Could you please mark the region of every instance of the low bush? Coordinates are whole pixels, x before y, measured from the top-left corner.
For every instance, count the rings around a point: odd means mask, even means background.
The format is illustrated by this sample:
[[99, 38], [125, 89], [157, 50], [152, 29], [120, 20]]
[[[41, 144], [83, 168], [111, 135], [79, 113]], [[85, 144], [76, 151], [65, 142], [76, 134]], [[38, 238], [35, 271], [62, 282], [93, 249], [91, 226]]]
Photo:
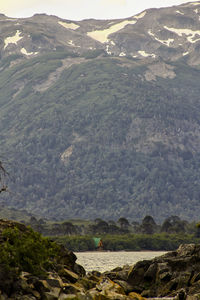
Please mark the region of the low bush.
[[49, 239], [42, 237], [39, 233], [35, 232], [31, 229], [22, 233], [17, 227], [5, 229], [2, 233], [2, 238], [3, 240], [0, 245], [0, 265], [4, 267], [7, 271], [17, 273], [23, 270], [24, 271], [31, 273], [35, 275], [44, 275], [46, 272], [46, 270], [53, 266], [54, 260], [57, 256], [59, 252], [59, 246], [55, 242], [51, 242]]

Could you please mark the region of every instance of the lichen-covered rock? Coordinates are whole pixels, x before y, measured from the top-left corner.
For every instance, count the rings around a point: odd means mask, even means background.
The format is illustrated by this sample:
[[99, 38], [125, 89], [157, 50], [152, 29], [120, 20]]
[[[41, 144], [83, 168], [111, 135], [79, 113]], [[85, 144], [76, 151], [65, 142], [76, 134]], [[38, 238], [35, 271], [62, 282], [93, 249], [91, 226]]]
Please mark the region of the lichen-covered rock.
[[63, 268], [59, 270], [58, 273], [63, 278], [66, 280], [64, 281], [71, 282], [75, 283], [78, 279], [79, 278], [78, 274], [75, 274], [77, 273], [70, 271], [72, 270], [68, 270], [67, 268]]
[[112, 281], [108, 278], [104, 277], [99, 281], [101, 282], [97, 283], [96, 288], [98, 291], [103, 292], [106, 294], [110, 293], [108, 292], [113, 292], [121, 294], [125, 294], [125, 293], [122, 287], [118, 284], [113, 281]]
[[139, 300], [144, 300], [144, 299], [141, 295], [134, 292], [132, 292], [127, 295], [130, 297], [132, 298], [130, 299]]
[[93, 278], [91, 279], [87, 277], [83, 277], [81, 278], [76, 282], [79, 284], [83, 287], [84, 287], [85, 290], [88, 290], [94, 288], [99, 281], [100, 280], [94, 280]]
[[63, 288], [62, 290], [64, 294], [76, 294], [80, 292], [84, 292], [85, 290], [82, 285], [76, 284], [71, 283], [69, 284], [64, 284]]
[[127, 281], [121, 280], [115, 280], [115, 283], [119, 284], [123, 289], [126, 294], [130, 293], [133, 289], [133, 286], [128, 283]]
[[127, 281], [128, 277], [128, 275], [131, 269], [132, 269], [129, 265], [125, 265], [122, 269], [122, 267], [118, 267], [114, 269], [111, 271], [104, 272], [104, 275], [108, 277], [112, 280], [122, 280]]

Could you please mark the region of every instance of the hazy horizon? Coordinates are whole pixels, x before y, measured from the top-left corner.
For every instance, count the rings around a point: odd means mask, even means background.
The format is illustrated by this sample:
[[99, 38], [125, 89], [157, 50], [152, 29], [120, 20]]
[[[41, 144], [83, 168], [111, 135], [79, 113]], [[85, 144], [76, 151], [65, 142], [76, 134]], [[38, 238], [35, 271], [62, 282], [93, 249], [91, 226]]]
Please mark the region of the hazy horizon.
[[28, 0], [30, 1], [23, 0], [19, 0], [13, 4], [13, 0], [1, 0], [0, 7], [0, 13], [4, 14], [9, 17], [18, 18], [30, 17], [37, 13], [45, 13], [51, 15], [55, 15], [61, 18], [72, 20], [80, 20], [93, 18], [94, 19], [110, 19], [125, 18], [130, 17], [139, 13], [146, 9], [151, 8], [167, 7], [175, 5], [179, 5], [184, 3], [193, 2], [200, 2], [198, 1], [165, 0], [163, 0], [161, 5], [160, 0], [151, 0], [147, 1], [143, 0], [139, 1], [129, 0], [65, 0]]

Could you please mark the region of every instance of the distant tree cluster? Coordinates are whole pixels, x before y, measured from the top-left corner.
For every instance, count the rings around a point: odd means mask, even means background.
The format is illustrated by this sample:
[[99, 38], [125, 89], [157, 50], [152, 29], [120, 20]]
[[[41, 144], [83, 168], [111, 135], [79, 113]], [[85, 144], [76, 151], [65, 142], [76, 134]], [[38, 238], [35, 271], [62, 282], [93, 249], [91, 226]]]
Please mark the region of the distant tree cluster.
[[42, 219], [37, 220], [36, 218], [32, 216], [29, 221], [29, 225], [34, 229], [45, 235], [50, 236], [62, 236], [85, 235], [104, 235], [108, 234], [117, 235], [130, 234], [128, 233], [139, 234], [144, 234], [151, 235], [156, 233], [179, 234], [183, 234], [185, 233], [190, 234], [199, 232], [200, 225], [182, 220], [177, 216], [171, 216], [165, 219], [161, 225], [156, 223], [153, 217], [148, 215], [143, 218], [141, 222], [134, 222], [136, 221], [129, 222], [127, 218], [121, 216], [116, 222], [112, 220], [106, 221], [100, 218], [96, 218], [94, 221], [90, 221], [86, 224], [73, 224], [73, 221], [69, 221], [50, 223]]

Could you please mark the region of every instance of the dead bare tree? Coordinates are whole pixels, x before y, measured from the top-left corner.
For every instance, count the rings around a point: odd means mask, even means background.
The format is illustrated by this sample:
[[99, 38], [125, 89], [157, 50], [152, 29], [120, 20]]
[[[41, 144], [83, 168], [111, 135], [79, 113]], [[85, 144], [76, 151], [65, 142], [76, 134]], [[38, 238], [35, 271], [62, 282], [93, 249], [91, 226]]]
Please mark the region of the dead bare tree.
[[6, 176], [10, 175], [8, 173], [3, 166], [3, 164], [1, 160], [0, 162], [0, 193], [7, 191], [7, 187], [8, 188], [6, 184], [5, 185], [5, 180]]

